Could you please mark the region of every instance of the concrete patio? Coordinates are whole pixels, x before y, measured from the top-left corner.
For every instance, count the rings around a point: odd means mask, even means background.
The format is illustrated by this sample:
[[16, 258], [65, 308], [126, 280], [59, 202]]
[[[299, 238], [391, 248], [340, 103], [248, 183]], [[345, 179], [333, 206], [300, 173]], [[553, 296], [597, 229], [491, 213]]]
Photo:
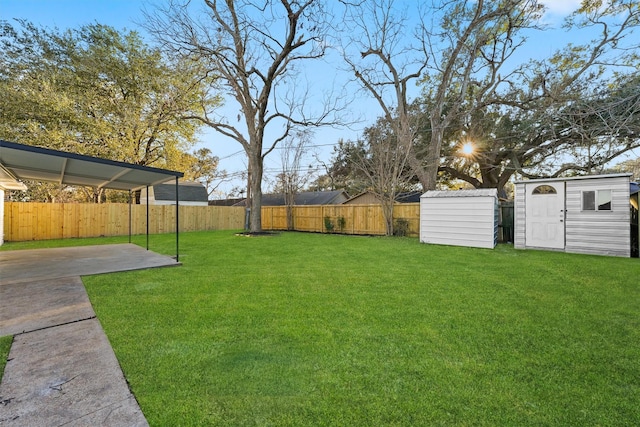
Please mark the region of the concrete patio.
[[89, 301], [79, 276], [131, 270], [180, 265], [173, 258], [157, 254], [131, 244], [81, 247], [8, 251], [0, 252], [0, 336], [15, 335], [0, 387], [0, 426], [147, 426], [147, 422], [128, 386], [114, 353]]

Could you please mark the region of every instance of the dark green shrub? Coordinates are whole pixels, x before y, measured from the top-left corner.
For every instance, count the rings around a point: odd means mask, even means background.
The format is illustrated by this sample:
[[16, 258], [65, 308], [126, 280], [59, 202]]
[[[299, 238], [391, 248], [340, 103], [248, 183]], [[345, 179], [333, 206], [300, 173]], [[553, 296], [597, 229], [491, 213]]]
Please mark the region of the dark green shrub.
[[399, 218], [394, 220], [394, 226], [393, 235], [396, 236], [401, 236], [399, 237], [407, 236], [409, 232], [409, 221], [403, 218]]
[[332, 220], [331, 217], [327, 216], [325, 216], [324, 219], [324, 225], [327, 232], [332, 232], [334, 228], [334, 225]]

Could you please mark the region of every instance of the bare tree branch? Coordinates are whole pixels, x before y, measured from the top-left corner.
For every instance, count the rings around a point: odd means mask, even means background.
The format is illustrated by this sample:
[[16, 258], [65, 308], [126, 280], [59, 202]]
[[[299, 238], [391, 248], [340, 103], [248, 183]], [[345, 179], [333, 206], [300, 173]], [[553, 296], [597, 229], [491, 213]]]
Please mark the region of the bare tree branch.
[[[325, 40], [330, 30], [329, 15], [322, 0], [295, 1], [291, 0], [204, 0], [204, 13], [198, 16], [195, 2], [171, 0], [168, 5], [153, 13], [147, 13], [148, 22], [145, 26], [162, 44], [177, 55], [203, 64], [209, 72], [218, 76], [219, 85], [237, 104], [240, 112], [237, 125], [223, 118], [213, 116], [209, 111], [203, 110], [198, 116], [192, 115], [191, 119], [198, 119], [223, 135], [241, 144], [247, 156], [249, 179], [248, 197], [252, 207], [251, 231], [261, 231], [261, 201], [264, 158], [273, 151], [278, 144], [287, 139], [294, 128], [316, 127], [339, 122], [336, 114], [340, 108], [335, 104], [326, 104], [316, 116], [311, 114], [307, 105], [308, 93], [303, 97], [293, 97], [290, 88], [299, 85], [300, 65], [323, 58], [327, 48]], [[274, 133], [270, 144], [264, 146], [267, 127]]]

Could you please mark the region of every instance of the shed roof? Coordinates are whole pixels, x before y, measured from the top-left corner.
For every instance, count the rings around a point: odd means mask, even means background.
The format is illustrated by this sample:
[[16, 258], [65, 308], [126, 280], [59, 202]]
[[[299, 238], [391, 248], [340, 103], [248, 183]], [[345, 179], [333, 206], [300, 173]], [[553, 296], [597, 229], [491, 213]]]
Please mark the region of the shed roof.
[[47, 181], [70, 185], [78, 185], [121, 190], [137, 190], [146, 186], [165, 182], [173, 178], [183, 177], [184, 173], [180, 172], [144, 166], [44, 148], [26, 145], [0, 140], [0, 165], [13, 179]]
[[434, 190], [428, 191], [421, 196], [421, 198], [444, 198], [467, 197], [497, 197], [497, 189], [493, 188], [487, 189], [480, 189], [458, 190]]
[[580, 180], [595, 179], [615, 178], [622, 177], [630, 177], [633, 175], [630, 173], [618, 173], [614, 174], [587, 175], [581, 176], [570, 177], [556, 178], [542, 178], [523, 180], [515, 181], [516, 184], [521, 183], [551, 182]]

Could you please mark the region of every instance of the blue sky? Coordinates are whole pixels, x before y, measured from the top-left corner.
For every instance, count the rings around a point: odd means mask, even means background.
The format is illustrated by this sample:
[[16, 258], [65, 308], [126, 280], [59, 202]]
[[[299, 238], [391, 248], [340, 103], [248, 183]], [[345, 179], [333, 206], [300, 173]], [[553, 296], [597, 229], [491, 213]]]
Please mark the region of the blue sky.
[[132, 0], [0, 0], [0, 19], [19, 18], [24, 18], [35, 23], [49, 27], [69, 28], [91, 23], [98, 22], [111, 25], [117, 28], [124, 28], [133, 29], [137, 26], [134, 21], [142, 19], [141, 8], [148, 1]]
[[[95, 22], [113, 26], [118, 29], [140, 30], [138, 23], [143, 20], [142, 8], [152, 9], [154, 4], [162, 0], [0, 0], [0, 19], [7, 20], [14, 18], [22, 18], [44, 27], [72, 28]], [[371, 100], [360, 98], [354, 114], [363, 114], [364, 122], [349, 129], [323, 129], [316, 131], [312, 142], [322, 161], [328, 161], [331, 153], [331, 145], [337, 143], [339, 138], [354, 139], [359, 135], [363, 127], [372, 123], [379, 114], [378, 106]], [[200, 146], [205, 146], [211, 149], [213, 153], [221, 158], [220, 168], [232, 173], [246, 170], [244, 155], [241, 146], [233, 141], [223, 139], [212, 132], [205, 132], [201, 138]], [[555, 31], [539, 35], [541, 39], [530, 48], [521, 52], [524, 57], [546, 57], [564, 44], [563, 40], [570, 36], [566, 33]], [[551, 25], [557, 25], [565, 15], [577, 7], [580, 0], [549, 0], [545, 21]], [[267, 180], [279, 170], [280, 159], [277, 150], [266, 159]], [[223, 191], [228, 191], [235, 185], [243, 185], [241, 180], [221, 186]], [[310, 155], [303, 164], [317, 166], [318, 162]], [[264, 189], [269, 189], [267, 184]]]
[[[142, 8], [152, 9], [157, 0], [0, 0], [0, 19], [5, 20], [16, 18], [22, 18], [44, 27], [73, 28], [96, 22], [112, 26], [118, 29], [140, 30], [138, 23], [143, 20]], [[246, 170], [246, 162], [242, 147], [234, 141], [224, 139], [213, 132], [208, 131], [203, 134], [199, 146], [209, 147], [214, 154], [220, 157], [220, 168], [238, 174]], [[316, 133], [312, 143], [323, 160], [328, 161], [332, 149], [331, 144], [335, 144], [339, 138], [356, 138], [360, 130], [357, 126], [355, 130], [322, 129]], [[267, 178], [273, 177], [280, 168], [280, 157], [277, 150], [266, 159], [265, 166]], [[233, 186], [244, 185], [244, 181], [236, 180], [220, 187], [224, 192], [228, 192]], [[311, 153], [304, 163], [305, 167], [309, 165], [318, 165]], [[374, 121], [377, 111], [370, 114], [370, 121]], [[268, 185], [262, 188], [267, 190]]]

